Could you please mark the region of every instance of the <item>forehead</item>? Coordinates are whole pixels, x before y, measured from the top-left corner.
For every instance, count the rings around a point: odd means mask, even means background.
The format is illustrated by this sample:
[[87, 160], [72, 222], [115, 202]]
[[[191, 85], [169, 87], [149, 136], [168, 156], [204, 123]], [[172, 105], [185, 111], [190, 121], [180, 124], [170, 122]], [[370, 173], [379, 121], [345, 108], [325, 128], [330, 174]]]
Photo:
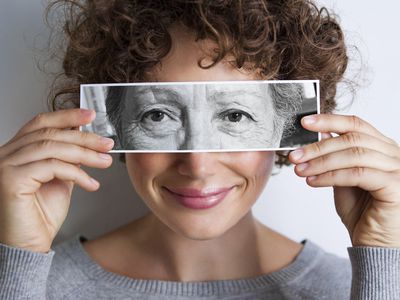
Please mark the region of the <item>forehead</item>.
[[264, 96], [266, 91], [267, 91], [268, 87], [266, 84], [254, 83], [249, 83], [245, 84], [241, 83], [236, 84], [232, 83], [234, 84], [223, 84], [211, 85], [208, 87], [208, 91], [213, 94], [216, 93], [226, 93], [231, 95], [234, 94], [238, 94], [247, 93], [256, 94], [262, 96]]
[[236, 94], [246, 93], [257, 94], [264, 97], [268, 88], [267, 84], [253, 83], [245, 84], [241, 83], [237, 84], [229, 84], [221, 83], [219, 84], [193, 84], [161, 85], [141, 86], [137, 86], [132, 89], [128, 88], [128, 93], [144, 94], [149, 92], [154, 93], [172, 92], [176, 94], [189, 95], [195, 93], [206, 93], [207, 95], [220, 94], [226, 93], [231, 95]]

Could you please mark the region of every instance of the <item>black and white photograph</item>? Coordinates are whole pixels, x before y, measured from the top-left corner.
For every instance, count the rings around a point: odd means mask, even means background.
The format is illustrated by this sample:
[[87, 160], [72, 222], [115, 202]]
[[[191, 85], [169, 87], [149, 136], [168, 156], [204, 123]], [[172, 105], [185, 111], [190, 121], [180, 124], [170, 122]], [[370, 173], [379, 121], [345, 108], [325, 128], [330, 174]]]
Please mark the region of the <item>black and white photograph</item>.
[[109, 152], [169, 152], [216, 151], [288, 150], [319, 141], [319, 133], [305, 130], [300, 123], [301, 118], [307, 115], [319, 113], [319, 80], [295, 80], [293, 81], [235, 81], [213, 82], [170, 82], [115, 84], [97, 84], [81, 85], [81, 95], [80, 104], [81, 108], [95, 109], [97, 117], [92, 123], [82, 127], [82, 131], [89, 131], [115, 140], [114, 148]]

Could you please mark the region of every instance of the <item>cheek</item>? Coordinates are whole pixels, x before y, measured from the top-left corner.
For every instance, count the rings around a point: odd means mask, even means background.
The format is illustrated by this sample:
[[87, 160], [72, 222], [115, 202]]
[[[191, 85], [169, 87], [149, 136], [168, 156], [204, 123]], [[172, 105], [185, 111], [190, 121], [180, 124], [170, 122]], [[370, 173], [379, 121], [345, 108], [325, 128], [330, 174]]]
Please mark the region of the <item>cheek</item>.
[[261, 152], [248, 152], [243, 159], [246, 161], [245, 170], [242, 171], [247, 173], [245, 173], [247, 184], [244, 195], [246, 195], [245, 200], [246, 198], [252, 206], [257, 199], [258, 199], [265, 187], [268, 181], [271, 174], [272, 169], [274, 165], [275, 157], [275, 152], [259, 151]]
[[157, 154], [139, 153], [134, 153], [132, 154], [126, 154], [126, 160], [128, 169], [133, 172], [142, 174], [151, 173], [155, 172], [157, 169]]
[[126, 166], [133, 185], [138, 192], [143, 189], [146, 185], [151, 184], [152, 180], [160, 174], [164, 173], [166, 169], [168, 169], [172, 161], [171, 154], [161, 153], [126, 153]]
[[256, 151], [254, 152], [241, 152], [233, 153], [232, 160], [238, 162], [234, 165], [236, 165], [237, 171], [245, 177], [253, 179], [268, 177], [272, 170], [274, 164], [275, 154], [274, 152], [266, 151]]
[[274, 165], [275, 157], [275, 153], [268, 151], [258, 151], [256, 152], [246, 152], [238, 153], [235, 158], [237, 162], [236, 165], [236, 171], [244, 180], [243, 184], [240, 189], [242, 192], [243, 205], [248, 205], [254, 203], [258, 198], [264, 189], [266, 185], [271, 174], [272, 169]]

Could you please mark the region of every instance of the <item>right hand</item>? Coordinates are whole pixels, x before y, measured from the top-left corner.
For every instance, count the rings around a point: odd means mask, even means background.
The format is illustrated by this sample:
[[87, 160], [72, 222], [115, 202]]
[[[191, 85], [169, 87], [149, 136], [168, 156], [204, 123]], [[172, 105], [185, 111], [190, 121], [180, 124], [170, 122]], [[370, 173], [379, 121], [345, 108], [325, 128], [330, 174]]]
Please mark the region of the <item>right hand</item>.
[[[74, 182], [87, 191], [96, 191], [99, 187], [99, 183], [91, 180], [90, 176], [80, 168], [81, 164], [91, 167], [100, 168], [108, 168], [112, 163], [111, 155], [103, 153], [112, 149], [113, 143], [111, 139], [107, 139], [109, 143], [101, 143], [101, 137], [93, 133], [76, 130], [80, 126], [90, 123], [95, 117], [94, 110], [85, 115], [81, 109], [67, 109], [54, 112], [44, 113], [38, 115], [22, 127], [12, 139], [0, 148], [0, 243], [37, 252], [48, 252], [56, 235], [67, 216]], [[99, 154], [105, 155], [108, 159], [101, 158]]]

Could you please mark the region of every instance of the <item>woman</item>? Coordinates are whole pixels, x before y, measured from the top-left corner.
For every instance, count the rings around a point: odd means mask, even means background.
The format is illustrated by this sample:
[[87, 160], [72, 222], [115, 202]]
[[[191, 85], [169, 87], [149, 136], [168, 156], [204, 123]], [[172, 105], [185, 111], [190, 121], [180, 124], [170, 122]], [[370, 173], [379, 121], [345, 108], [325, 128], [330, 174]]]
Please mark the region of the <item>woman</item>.
[[[328, 254], [308, 240], [297, 243], [265, 226], [252, 216], [251, 209], [267, 182], [276, 157], [275, 152], [195, 153], [132, 153], [123, 155], [133, 187], [152, 211], [148, 215], [93, 240], [74, 239], [52, 249], [51, 244], [67, 213], [73, 182], [92, 192], [99, 187], [78, 165], [107, 169], [111, 163], [111, 157], [105, 153], [113, 147], [113, 142], [69, 129], [90, 123], [94, 117], [94, 112], [71, 109], [41, 114], [21, 128], [14, 138], [0, 148], [0, 293], [4, 299], [28, 298], [37, 299], [95, 299], [99, 298], [168, 299], [299, 299], [394, 298], [399, 295], [400, 215], [400, 151], [397, 144], [357, 117], [324, 114], [303, 119], [301, 124], [308, 130], [325, 133], [323, 141], [298, 149], [277, 163], [292, 162], [298, 175], [306, 178], [310, 186], [334, 186], [336, 209], [350, 235], [353, 246], [349, 248], [350, 262]], [[321, 80], [321, 104], [323, 112], [332, 112], [336, 87], [346, 67], [347, 58], [339, 25], [330, 17], [322, 14], [308, 1], [134, 1], [88, 1], [82, 6], [73, 5], [72, 14], [66, 29], [70, 40], [64, 63], [65, 73], [73, 82], [59, 93], [78, 92], [79, 83], [102, 82], [162, 81], [207, 81], [316, 78]], [[340, 134], [333, 138], [330, 133]]]

